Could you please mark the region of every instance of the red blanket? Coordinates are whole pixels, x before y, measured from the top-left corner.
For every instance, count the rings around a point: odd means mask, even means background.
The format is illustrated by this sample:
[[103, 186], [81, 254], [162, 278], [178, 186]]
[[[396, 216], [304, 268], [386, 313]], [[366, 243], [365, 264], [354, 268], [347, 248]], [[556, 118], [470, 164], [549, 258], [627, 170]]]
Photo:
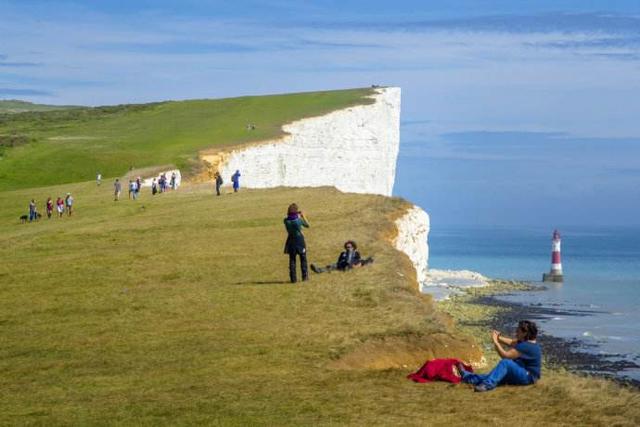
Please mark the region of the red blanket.
[[466, 371], [473, 372], [473, 368], [457, 359], [432, 359], [434, 360], [429, 360], [416, 372], [408, 375], [407, 378], [421, 383], [439, 380], [459, 384], [461, 381], [456, 365], [460, 362]]

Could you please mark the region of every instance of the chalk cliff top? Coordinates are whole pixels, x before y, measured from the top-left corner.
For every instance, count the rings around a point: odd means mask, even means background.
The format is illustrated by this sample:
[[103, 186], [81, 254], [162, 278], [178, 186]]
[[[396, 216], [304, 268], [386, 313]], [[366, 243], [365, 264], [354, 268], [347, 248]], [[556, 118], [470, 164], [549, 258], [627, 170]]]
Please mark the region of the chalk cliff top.
[[236, 170], [243, 170], [243, 185], [253, 188], [268, 188], [281, 186], [300, 187], [334, 186], [342, 191], [349, 192], [391, 195], [395, 179], [395, 172], [400, 140], [400, 98], [401, 92], [399, 88], [376, 88], [369, 97], [372, 102], [336, 110], [323, 115], [294, 121], [283, 126], [284, 135], [275, 139], [260, 141], [239, 147], [226, 147], [214, 150], [208, 150], [201, 155], [209, 166], [209, 177], [216, 171], [228, 178]]
[[92, 180], [99, 169], [105, 179], [123, 175], [132, 167], [136, 169], [165, 165], [172, 165], [186, 172], [192, 168], [192, 160], [200, 150], [218, 145], [233, 145], [276, 138], [283, 134], [283, 125], [303, 118], [321, 116], [329, 112], [371, 103], [375, 88], [362, 88], [345, 90], [232, 98], [226, 99], [177, 101], [136, 105], [128, 105], [0, 115], [0, 191], [14, 189]]

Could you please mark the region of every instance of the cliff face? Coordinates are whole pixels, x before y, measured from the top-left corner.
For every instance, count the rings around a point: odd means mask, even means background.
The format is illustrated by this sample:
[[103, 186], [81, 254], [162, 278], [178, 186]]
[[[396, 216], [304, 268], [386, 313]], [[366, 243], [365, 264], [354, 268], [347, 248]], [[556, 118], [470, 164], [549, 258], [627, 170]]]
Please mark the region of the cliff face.
[[[334, 186], [343, 192], [366, 193], [390, 196], [394, 185], [399, 142], [401, 88], [378, 88], [373, 96], [374, 100], [372, 104], [356, 106], [332, 112], [323, 116], [304, 119], [288, 124], [282, 128], [288, 134], [280, 139], [213, 153], [202, 153], [201, 158], [210, 164], [210, 170], [218, 170], [222, 175], [226, 185], [230, 185], [230, 177], [237, 169], [242, 173], [241, 186], [251, 188], [323, 186]], [[415, 206], [396, 222], [398, 233], [393, 245], [407, 255], [416, 269], [416, 278], [421, 287], [426, 278], [428, 266], [428, 248], [429, 216], [420, 208]]]
[[430, 224], [428, 215], [424, 210], [417, 206], [412, 206], [403, 216], [396, 220], [396, 225], [398, 232], [394, 242], [395, 248], [405, 253], [411, 261], [416, 271], [416, 277], [422, 292], [422, 287], [427, 277], [428, 265], [428, 247], [427, 240]]
[[227, 183], [237, 169], [242, 173], [241, 185], [250, 188], [268, 188], [280, 186], [302, 187], [307, 186], [333, 186], [345, 192], [391, 195], [395, 178], [396, 164], [399, 146], [400, 103], [401, 93], [400, 88], [381, 88], [376, 90], [373, 104], [356, 106], [332, 112], [323, 116], [304, 119], [285, 125], [282, 129], [289, 134], [277, 140], [215, 154], [203, 154], [202, 158], [219, 170]]

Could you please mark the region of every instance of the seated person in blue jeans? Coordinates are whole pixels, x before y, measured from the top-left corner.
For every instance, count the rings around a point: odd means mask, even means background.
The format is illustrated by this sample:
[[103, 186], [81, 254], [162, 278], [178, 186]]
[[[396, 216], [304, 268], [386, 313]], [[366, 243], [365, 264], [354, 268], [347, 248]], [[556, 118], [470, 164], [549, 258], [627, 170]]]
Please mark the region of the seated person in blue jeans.
[[[518, 323], [515, 339], [502, 336], [499, 331], [492, 331], [492, 339], [496, 350], [502, 359], [489, 374], [476, 374], [466, 371], [462, 366], [458, 366], [463, 382], [473, 384], [476, 392], [482, 392], [489, 391], [502, 384], [517, 385], [529, 385], [534, 383], [541, 377], [541, 362], [542, 356], [540, 347], [536, 340], [538, 331], [535, 323], [527, 320], [523, 320]], [[506, 350], [502, 347], [502, 343], [512, 348]]]
[[316, 273], [321, 273], [334, 270], [344, 271], [366, 265], [373, 262], [373, 258], [362, 259], [358, 251], [355, 241], [351, 240], [344, 243], [344, 251], [341, 252], [336, 263], [328, 265], [325, 267], [317, 267], [313, 264], [311, 264], [311, 269]]

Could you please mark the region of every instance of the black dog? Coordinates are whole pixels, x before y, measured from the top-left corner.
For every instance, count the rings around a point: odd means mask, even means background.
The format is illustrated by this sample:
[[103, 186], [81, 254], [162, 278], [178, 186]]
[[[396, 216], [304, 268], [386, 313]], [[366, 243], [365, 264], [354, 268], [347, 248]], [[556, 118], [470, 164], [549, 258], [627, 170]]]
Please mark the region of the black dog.
[[[25, 215], [20, 216], [19, 220], [20, 218], [21, 223], [26, 223], [29, 219], [29, 215], [25, 214]], [[36, 216], [35, 220], [38, 221], [42, 216], [40, 213], [36, 212]]]

